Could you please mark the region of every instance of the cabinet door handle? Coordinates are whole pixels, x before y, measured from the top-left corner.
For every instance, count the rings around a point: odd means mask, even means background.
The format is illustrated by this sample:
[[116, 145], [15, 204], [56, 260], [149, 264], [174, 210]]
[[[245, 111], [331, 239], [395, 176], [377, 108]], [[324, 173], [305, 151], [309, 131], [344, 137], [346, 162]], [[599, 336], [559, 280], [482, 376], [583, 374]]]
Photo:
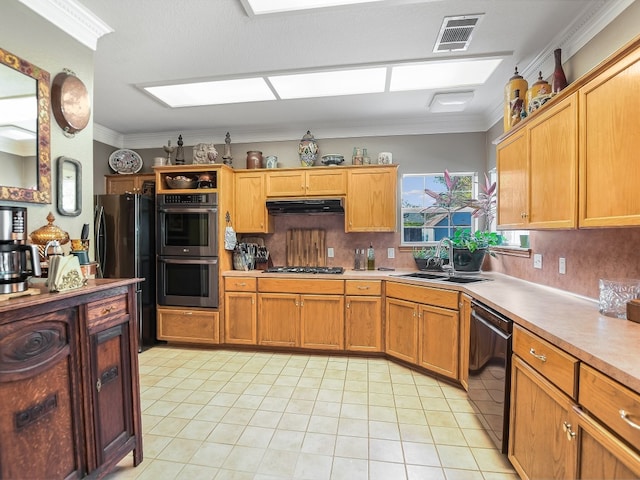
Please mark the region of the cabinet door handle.
[[104, 308], [102, 312], [102, 315], [104, 315], [108, 314], [112, 312], [114, 308], [113, 306], [109, 306], [111, 307]]
[[532, 346], [529, 353], [536, 358], [543, 362], [546, 362], [547, 359], [545, 355], [543, 354], [537, 354], [534, 348]]
[[346, 307], [348, 310], [350, 307], [350, 302], [347, 302]]
[[253, 297], [251, 300], [252, 305], [256, 304], [255, 303], [255, 299]]
[[98, 393], [101, 391], [102, 384], [101, 379], [98, 379], [96, 383], [96, 389]]
[[569, 441], [573, 440], [573, 439], [576, 435], [576, 433], [572, 431], [572, 425], [569, 423], [565, 422], [564, 421], [562, 426], [563, 430], [566, 434]]
[[295, 299], [294, 303], [297, 308], [299, 306], [299, 302], [296, 300]]
[[629, 417], [629, 415], [625, 410], [621, 409], [619, 412], [621, 419], [627, 423], [630, 426], [635, 429], [639, 429], [640, 431], [640, 424], [638, 424], [632, 421]]

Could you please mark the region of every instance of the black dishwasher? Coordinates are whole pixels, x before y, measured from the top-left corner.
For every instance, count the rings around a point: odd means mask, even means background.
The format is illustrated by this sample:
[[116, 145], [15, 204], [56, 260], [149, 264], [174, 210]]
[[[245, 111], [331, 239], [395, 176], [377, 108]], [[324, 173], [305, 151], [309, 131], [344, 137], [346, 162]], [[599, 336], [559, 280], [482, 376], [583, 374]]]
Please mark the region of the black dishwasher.
[[491, 308], [474, 300], [471, 311], [468, 392], [469, 399], [482, 424], [496, 445], [503, 453], [507, 453], [507, 446], [509, 426], [509, 408], [512, 341], [512, 321]]

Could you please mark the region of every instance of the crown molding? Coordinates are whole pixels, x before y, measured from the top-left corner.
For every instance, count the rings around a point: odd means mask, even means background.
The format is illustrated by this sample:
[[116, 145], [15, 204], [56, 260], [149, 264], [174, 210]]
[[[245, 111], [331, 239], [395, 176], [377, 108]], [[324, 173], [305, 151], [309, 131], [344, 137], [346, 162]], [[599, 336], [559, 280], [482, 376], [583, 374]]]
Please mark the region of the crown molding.
[[[527, 65], [519, 70], [521, 75], [526, 78], [538, 78], [538, 71], [552, 72], [555, 66], [554, 49], [562, 48], [565, 62], [575, 54], [606, 27], [628, 7], [636, 0], [600, 0], [590, 11], [586, 12], [550, 41], [546, 48], [542, 51]], [[501, 99], [489, 116], [491, 126], [502, 119], [504, 112], [504, 99]]]
[[106, 127], [100, 124], [94, 123], [93, 126], [93, 137], [94, 141], [96, 141], [119, 148], [124, 148], [124, 135]]
[[23, 4], [86, 46], [95, 51], [97, 48], [97, 42], [100, 37], [106, 34], [115, 31], [92, 12], [76, 0], [18, 0]]

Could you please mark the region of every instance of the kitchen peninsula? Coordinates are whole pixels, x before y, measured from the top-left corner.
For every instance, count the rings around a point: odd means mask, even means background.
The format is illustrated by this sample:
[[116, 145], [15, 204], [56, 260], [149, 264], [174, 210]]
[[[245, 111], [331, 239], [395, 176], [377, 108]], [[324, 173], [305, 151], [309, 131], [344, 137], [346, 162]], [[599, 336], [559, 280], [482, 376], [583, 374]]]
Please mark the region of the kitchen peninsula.
[[136, 279], [116, 280], [90, 280], [87, 286], [59, 293], [43, 293], [0, 301], [0, 478], [79, 478], [89, 475], [95, 479], [106, 475], [124, 456], [133, 451], [135, 466], [143, 459], [136, 323], [137, 315], [135, 288]]

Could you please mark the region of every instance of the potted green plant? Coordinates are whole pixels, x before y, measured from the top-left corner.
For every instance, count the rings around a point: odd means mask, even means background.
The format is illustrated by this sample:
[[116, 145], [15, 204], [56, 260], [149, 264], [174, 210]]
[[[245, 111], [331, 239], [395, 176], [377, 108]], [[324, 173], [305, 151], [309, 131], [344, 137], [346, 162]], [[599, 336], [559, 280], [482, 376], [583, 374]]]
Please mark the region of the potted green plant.
[[469, 229], [457, 229], [451, 239], [453, 263], [455, 271], [472, 272], [480, 271], [486, 254], [495, 255], [490, 251], [490, 247], [501, 245], [503, 240], [503, 236], [495, 232], [481, 231], [479, 230], [472, 233]]
[[442, 271], [442, 265], [448, 263], [448, 253], [446, 249], [440, 249], [440, 251], [434, 246], [427, 247], [413, 247], [413, 257], [417, 267], [420, 270], [429, 270]]

